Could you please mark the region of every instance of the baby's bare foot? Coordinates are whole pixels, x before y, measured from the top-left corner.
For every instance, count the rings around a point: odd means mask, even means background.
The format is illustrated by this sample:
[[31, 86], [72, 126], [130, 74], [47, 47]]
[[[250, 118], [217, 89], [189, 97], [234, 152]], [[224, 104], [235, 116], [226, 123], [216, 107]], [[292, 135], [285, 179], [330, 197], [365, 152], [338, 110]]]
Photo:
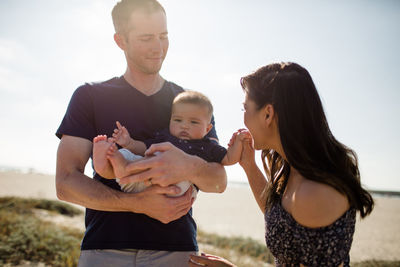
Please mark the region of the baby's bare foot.
[[118, 150], [118, 149], [114, 143], [108, 148], [107, 153], [107, 158], [111, 164], [113, 168], [116, 178], [122, 178], [130, 174], [126, 172], [126, 166], [129, 162]]
[[106, 135], [97, 135], [93, 140], [93, 165], [96, 172], [102, 176], [106, 176], [105, 174], [109, 172], [109, 171], [112, 167], [110, 163], [107, 158], [107, 152], [109, 148], [109, 147], [113, 145], [113, 143], [109, 138], [108, 140]]

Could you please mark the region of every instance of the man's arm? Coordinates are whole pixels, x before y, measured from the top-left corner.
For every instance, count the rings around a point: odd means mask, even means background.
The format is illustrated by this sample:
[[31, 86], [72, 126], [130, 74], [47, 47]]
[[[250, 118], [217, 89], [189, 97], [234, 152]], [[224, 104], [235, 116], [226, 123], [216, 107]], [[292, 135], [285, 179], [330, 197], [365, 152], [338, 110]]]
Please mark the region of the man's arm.
[[82, 138], [64, 135], [61, 140], [58, 149], [57, 156], [56, 183], [57, 197], [62, 200], [81, 205], [88, 208], [106, 211], [125, 211], [145, 214], [164, 223], [180, 218], [188, 212], [192, 204], [190, 194], [185, 194], [184, 196], [176, 198], [168, 198], [163, 194], [176, 194], [178, 189], [172, 186], [163, 188], [158, 186], [153, 186], [140, 193], [132, 194], [124, 193], [110, 188], [95, 180], [84, 175], [84, 168], [90, 156], [92, 148], [92, 142]]
[[120, 183], [125, 183], [143, 181], [149, 180], [151, 178], [152, 183], [166, 186], [186, 180], [188, 180], [200, 188], [199, 189], [205, 192], [212, 192], [221, 193], [225, 191], [227, 183], [227, 179], [225, 169], [221, 164], [208, 162], [198, 157], [187, 154], [170, 143], [161, 143], [157, 144], [153, 144], [146, 152], [146, 156], [154, 155], [156, 151], [158, 155], [152, 156], [147, 159], [131, 163], [127, 166], [127, 170], [132, 172], [138, 169], [147, 169], [149, 170], [120, 179]]

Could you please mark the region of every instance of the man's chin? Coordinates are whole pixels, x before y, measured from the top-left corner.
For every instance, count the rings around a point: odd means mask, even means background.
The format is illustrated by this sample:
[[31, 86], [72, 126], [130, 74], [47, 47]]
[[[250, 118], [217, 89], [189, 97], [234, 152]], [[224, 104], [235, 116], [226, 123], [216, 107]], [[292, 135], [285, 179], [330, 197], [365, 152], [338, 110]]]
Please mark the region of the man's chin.
[[142, 71], [145, 73], [151, 75], [159, 74], [159, 72], [161, 68], [161, 67], [160, 68], [156, 68], [150, 69], [148, 68]]
[[145, 64], [140, 65], [138, 64], [137, 66], [140, 71], [145, 74], [152, 75], [159, 74], [160, 69], [161, 71], [162, 64], [151, 64], [143, 65]]
[[144, 72], [148, 74], [158, 74], [160, 71], [162, 66], [162, 62], [158, 64], [154, 64], [150, 66], [148, 66], [144, 68]]

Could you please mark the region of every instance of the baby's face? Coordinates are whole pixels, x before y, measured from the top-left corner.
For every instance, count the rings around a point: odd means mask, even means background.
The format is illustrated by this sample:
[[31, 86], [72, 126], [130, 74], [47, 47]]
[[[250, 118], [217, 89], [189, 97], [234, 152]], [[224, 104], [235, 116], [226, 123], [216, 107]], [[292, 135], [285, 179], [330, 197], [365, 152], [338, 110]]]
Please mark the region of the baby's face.
[[172, 109], [172, 113], [169, 128], [171, 134], [176, 137], [187, 140], [196, 139], [202, 139], [208, 132], [212, 127], [210, 123], [210, 119], [207, 108], [199, 105], [186, 103], [175, 103]]

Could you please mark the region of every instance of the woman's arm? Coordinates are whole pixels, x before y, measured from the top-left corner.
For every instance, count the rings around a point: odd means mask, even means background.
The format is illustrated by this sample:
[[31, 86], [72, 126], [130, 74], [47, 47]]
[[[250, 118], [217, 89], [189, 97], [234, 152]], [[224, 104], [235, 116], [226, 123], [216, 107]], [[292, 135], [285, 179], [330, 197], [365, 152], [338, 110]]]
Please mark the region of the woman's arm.
[[265, 191], [267, 184], [267, 182], [263, 174], [258, 167], [254, 163], [254, 166], [249, 167], [245, 169], [244, 170], [246, 174], [251, 188], [255, 199], [256, 200], [259, 207], [263, 213], [265, 213], [266, 205]]
[[267, 184], [267, 180], [261, 171], [256, 164], [255, 159], [255, 151], [253, 147], [253, 140], [249, 132], [247, 132], [247, 138], [243, 142], [243, 148], [241, 156], [239, 163], [244, 170], [248, 179], [251, 188], [256, 201], [260, 208], [263, 213], [265, 213], [266, 201], [264, 192], [266, 188]]

